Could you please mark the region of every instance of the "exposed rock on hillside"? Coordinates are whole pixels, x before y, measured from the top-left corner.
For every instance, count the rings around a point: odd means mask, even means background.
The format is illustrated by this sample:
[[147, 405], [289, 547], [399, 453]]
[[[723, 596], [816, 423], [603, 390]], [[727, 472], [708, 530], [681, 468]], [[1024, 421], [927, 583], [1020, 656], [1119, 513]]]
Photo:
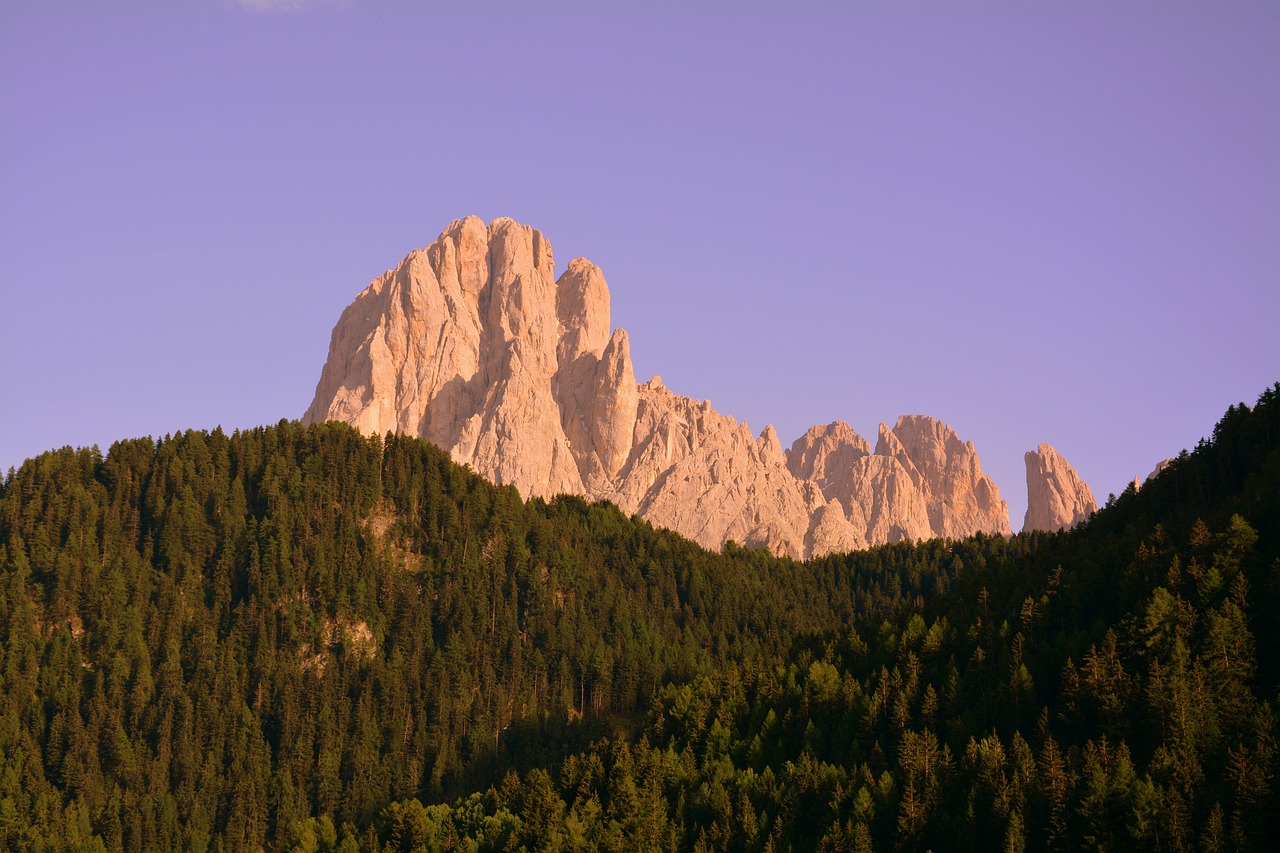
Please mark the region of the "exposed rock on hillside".
[[1157, 463], [1155, 467], [1147, 476], [1144, 480], [1144, 483], [1153, 479], [1166, 469], [1175, 460], [1172, 458], [1166, 458]]
[[1145, 479], [1139, 476], [1135, 476], [1132, 482], [1133, 491], [1136, 493], [1148, 482], [1158, 475], [1174, 461], [1172, 458], [1166, 458], [1157, 463], [1154, 469], [1149, 473]]
[[[996, 485], [982, 472], [973, 443], [962, 441], [948, 425], [919, 414], [899, 417], [892, 434], [919, 476], [919, 486], [927, 503], [930, 528], [934, 535], [950, 538], [959, 538], [976, 531], [1009, 534], [1008, 505], [1001, 500]], [[882, 426], [881, 439], [886, 435]]]
[[708, 402], [674, 394], [657, 378], [637, 385], [626, 331], [611, 328], [609, 289], [599, 268], [579, 257], [556, 280], [551, 246], [541, 232], [504, 218], [487, 224], [472, 216], [451, 223], [434, 244], [412, 253], [365, 289], [343, 313], [332, 334], [329, 355], [304, 421], [343, 420], [370, 434], [392, 431], [424, 436], [485, 476], [539, 497], [571, 492], [611, 502], [715, 549], [729, 539], [800, 558], [909, 538], [960, 537], [978, 531], [1009, 534], [1008, 510], [993, 482], [982, 473], [975, 450], [944, 423], [919, 415], [901, 417], [892, 430], [882, 423], [875, 449], [843, 421], [811, 429], [785, 452], [772, 425], [755, 437], [744, 423], [715, 411]]
[[1036, 530], [1055, 531], [1070, 527], [1084, 520], [1098, 508], [1089, 486], [1082, 481], [1073, 467], [1050, 445], [1041, 442], [1037, 450], [1025, 453], [1028, 504], [1023, 527], [1024, 531]]

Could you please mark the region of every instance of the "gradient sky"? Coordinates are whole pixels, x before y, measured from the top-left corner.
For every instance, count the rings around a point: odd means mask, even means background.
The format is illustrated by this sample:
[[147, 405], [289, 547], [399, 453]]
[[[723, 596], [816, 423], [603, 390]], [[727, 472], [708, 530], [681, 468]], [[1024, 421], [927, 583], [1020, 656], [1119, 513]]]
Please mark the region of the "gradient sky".
[[1075, 465], [1100, 499], [1207, 434], [1229, 403], [1251, 402], [1280, 375], [1280, 4], [1143, 2], [706, 4], [443, 4], [302, 2], [86, 3], [0, 1], [0, 471], [46, 449], [220, 425], [229, 430], [299, 417], [311, 400], [338, 314], [369, 281], [462, 215], [511, 216], [545, 232], [561, 267], [580, 254], [600, 264], [612, 288], [614, 325], [629, 329], [638, 379], [661, 373], [668, 386], [791, 441], [812, 424], [843, 418], [874, 441], [877, 424], [907, 412], [935, 415], [973, 442], [1020, 527], [1025, 506], [1023, 452], [1047, 440]]

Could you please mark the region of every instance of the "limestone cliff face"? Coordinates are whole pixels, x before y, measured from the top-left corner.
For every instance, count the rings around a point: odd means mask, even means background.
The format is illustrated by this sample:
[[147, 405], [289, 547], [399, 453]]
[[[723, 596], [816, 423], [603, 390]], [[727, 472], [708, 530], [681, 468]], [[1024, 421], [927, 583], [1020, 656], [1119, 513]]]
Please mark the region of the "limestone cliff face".
[[612, 490], [594, 496], [607, 498], [629, 513], [638, 513], [655, 525], [671, 528], [709, 548], [717, 548], [729, 539], [750, 547], [765, 545], [776, 553], [800, 557], [813, 552], [805, 543], [816, 512], [825, 502], [818, 489], [791, 476], [775, 434], [770, 427], [757, 439], [743, 422], [716, 412], [709, 403], [674, 394], [656, 377], [640, 386], [632, 444], [626, 465], [619, 471]]
[[948, 425], [922, 415], [901, 416], [893, 428], [880, 424], [875, 450], [845, 422], [837, 421], [823, 427], [813, 427], [793, 444], [787, 460], [794, 476], [818, 483], [825, 497], [842, 505], [848, 519], [871, 545], [909, 539], [918, 540], [938, 537], [959, 538], [979, 531], [1009, 535], [1008, 505], [1000, 498], [998, 488], [982, 471], [972, 444], [961, 441]]
[[1027, 531], [1036, 530], [1055, 531], [1071, 527], [1088, 518], [1098, 507], [1089, 486], [1082, 481], [1073, 467], [1050, 445], [1041, 442], [1036, 451], [1026, 452], [1025, 458], [1028, 493], [1028, 505], [1022, 530]]
[[961, 538], [977, 531], [1009, 535], [1010, 531], [1008, 509], [993, 481], [983, 474], [972, 442], [962, 441], [950, 426], [925, 416], [907, 415], [899, 418], [892, 432], [919, 474], [928, 509], [930, 527], [934, 535], [946, 538]]
[[516, 486], [525, 496], [575, 493], [611, 502], [715, 549], [729, 539], [799, 558], [910, 538], [959, 537], [978, 531], [1009, 534], [1008, 511], [995, 486], [982, 472], [972, 445], [960, 440], [949, 426], [924, 416], [903, 416], [891, 430], [882, 423], [875, 449], [843, 421], [812, 428], [785, 452], [772, 425], [754, 436], [745, 423], [716, 412], [709, 402], [674, 394], [657, 377], [637, 385], [626, 331], [611, 327], [609, 290], [599, 267], [575, 258], [557, 280], [551, 245], [539, 231], [504, 218], [489, 223], [472, 216], [451, 223], [432, 245], [414, 252], [368, 286], [343, 313], [332, 334], [329, 355], [304, 421], [345, 420], [367, 433], [401, 432], [425, 437], [490, 480]]
[[[330, 354], [304, 421], [344, 420], [371, 434], [391, 431], [422, 435], [499, 483], [514, 483], [530, 495], [585, 491], [579, 458], [593, 453], [592, 445], [572, 446], [563, 428], [552, 384], [564, 353], [595, 368], [608, 334], [608, 296], [601, 277], [597, 287], [591, 287], [592, 272], [579, 266], [564, 275], [586, 279], [560, 313], [550, 244], [539, 231], [502, 218], [488, 225], [473, 217], [452, 223], [434, 244], [405, 258], [398, 268], [375, 280], [343, 314], [333, 332]], [[570, 325], [561, 333], [562, 319]]]

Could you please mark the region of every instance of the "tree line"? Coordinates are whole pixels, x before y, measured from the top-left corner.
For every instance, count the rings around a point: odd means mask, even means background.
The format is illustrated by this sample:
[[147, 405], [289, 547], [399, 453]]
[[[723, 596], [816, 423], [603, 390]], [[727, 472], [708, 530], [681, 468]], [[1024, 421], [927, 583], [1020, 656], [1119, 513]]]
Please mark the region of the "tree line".
[[714, 554], [602, 502], [521, 500], [515, 489], [492, 486], [420, 439], [364, 437], [340, 424], [203, 432], [119, 442], [107, 450], [62, 448], [26, 462], [0, 485], [0, 847], [36, 850], [625, 850], [1260, 849], [1280, 833], [1275, 788], [1280, 584], [1280, 384], [1249, 406], [1232, 407], [1207, 439], [1136, 493], [1131, 488], [1071, 532], [900, 544], [800, 563], [731, 545]]

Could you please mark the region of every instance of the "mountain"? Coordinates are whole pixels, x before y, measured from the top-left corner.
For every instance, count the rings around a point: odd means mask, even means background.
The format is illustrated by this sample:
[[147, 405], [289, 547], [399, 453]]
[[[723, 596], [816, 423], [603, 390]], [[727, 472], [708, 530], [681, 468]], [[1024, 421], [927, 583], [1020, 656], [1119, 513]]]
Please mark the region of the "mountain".
[[472, 216], [451, 223], [433, 244], [410, 255], [367, 287], [343, 313], [333, 332], [327, 360], [303, 422], [343, 421], [370, 435], [391, 432], [424, 437], [497, 484], [512, 484], [525, 496], [579, 495], [605, 501], [715, 549], [730, 540], [799, 559], [906, 539], [956, 538], [979, 532], [1010, 534], [1008, 511], [996, 485], [982, 471], [976, 451], [946, 424], [920, 415], [901, 416], [892, 429], [881, 423], [875, 449], [842, 421], [811, 429], [784, 452], [771, 425], [755, 436], [744, 423], [715, 411], [709, 402], [675, 394], [658, 377], [636, 383], [627, 332], [611, 327], [609, 290], [599, 267], [577, 257], [556, 280], [551, 245], [541, 232], [503, 217], [489, 223]]
[[1050, 445], [1041, 442], [1036, 450], [1027, 452], [1025, 457], [1028, 504], [1022, 530], [1056, 531], [1079, 524], [1098, 508], [1092, 492], [1073, 467]]

